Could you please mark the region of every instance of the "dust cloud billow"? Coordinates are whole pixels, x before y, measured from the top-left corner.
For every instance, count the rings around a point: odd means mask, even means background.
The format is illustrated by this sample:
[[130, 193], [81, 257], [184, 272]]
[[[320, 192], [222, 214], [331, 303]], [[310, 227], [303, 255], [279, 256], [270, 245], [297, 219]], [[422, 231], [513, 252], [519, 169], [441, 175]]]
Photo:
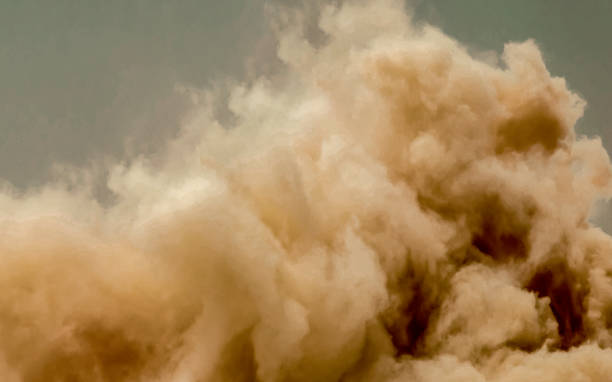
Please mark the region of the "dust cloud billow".
[[508, 43], [499, 60], [475, 58], [461, 45], [432, 26], [415, 26], [401, 3], [384, 0], [321, 7], [318, 22], [320, 37], [314, 42], [305, 37], [309, 21], [298, 11], [271, 8], [278, 37], [278, 56], [284, 65], [275, 74], [228, 88], [230, 118], [219, 119], [217, 92], [188, 90], [196, 105], [179, 133], [159, 156], [115, 164], [109, 169], [108, 186], [116, 198], [111, 206], [100, 205], [91, 195], [90, 172], [68, 171], [62, 180], [22, 195], [6, 186], [0, 195], [0, 379], [7, 382], [68, 381], [495, 381], [609, 381], [612, 375], [612, 238], [588, 222], [596, 202], [612, 195], [612, 170], [601, 140], [575, 136], [573, 125], [583, 112], [584, 101], [568, 90], [563, 79], [549, 75], [535, 42]]

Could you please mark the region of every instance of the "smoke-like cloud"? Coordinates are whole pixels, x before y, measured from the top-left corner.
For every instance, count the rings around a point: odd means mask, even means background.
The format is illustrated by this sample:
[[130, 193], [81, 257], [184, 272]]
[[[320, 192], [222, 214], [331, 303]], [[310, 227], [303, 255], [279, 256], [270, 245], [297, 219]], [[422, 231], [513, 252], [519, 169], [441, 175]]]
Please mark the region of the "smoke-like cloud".
[[69, 180], [23, 196], [7, 190], [0, 195], [0, 291], [0, 380], [9, 382], [95, 381], [607, 381], [612, 374], [612, 239], [587, 221], [595, 202], [612, 194], [610, 161], [599, 140], [575, 136], [573, 127], [585, 103], [567, 89], [563, 79], [550, 76], [534, 41], [506, 44], [500, 66], [472, 58], [463, 46], [431, 26], [415, 27], [401, 5], [391, 0], [322, 7], [316, 44], [304, 37], [305, 23], [298, 13], [277, 10], [279, 38], [278, 55], [285, 65], [277, 74], [229, 89], [230, 124], [218, 122], [215, 92], [192, 91], [198, 106], [163, 155], [112, 166], [108, 183], [116, 202], [105, 208], [91, 198], [86, 176], [75, 175]]

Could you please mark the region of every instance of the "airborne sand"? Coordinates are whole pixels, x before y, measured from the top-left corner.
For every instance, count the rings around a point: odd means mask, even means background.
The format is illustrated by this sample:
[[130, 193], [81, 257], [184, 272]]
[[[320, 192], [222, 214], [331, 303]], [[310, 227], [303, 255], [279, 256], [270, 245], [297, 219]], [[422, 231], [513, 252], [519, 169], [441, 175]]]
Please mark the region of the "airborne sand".
[[399, 2], [378, 1], [322, 7], [319, 25], [324, 36], [316, 45], [303, 37], [300, 13], [279, 11], [279, 56], [285, 65], [275, 75], [230, 89], [229, 109], [236, 115], [230, 127], [215, 120], [215, 92], [202, 91], [194, 114], [159, 159], [142, 158], [112, 167], [108, 185], [117, 196], [114, 206], [102, 207], [91, 197], [86, 180], [52, 184], [24, 196], [6, 191], [0, 195], [1, 226], [0, 235], [0, 381], [65, 381], [610, 381], [612, 370], [612, 238], [587, 222], [595, 201], [612, 195], [612, 168], [599, 140], [575, 136], [573, 127], [585, 103], [567, 89], [563, 79], [550, 76], [534, 41], [507, 44], [499, 66], [472, 58], [462, 46], [433, 27], [415, 27]]

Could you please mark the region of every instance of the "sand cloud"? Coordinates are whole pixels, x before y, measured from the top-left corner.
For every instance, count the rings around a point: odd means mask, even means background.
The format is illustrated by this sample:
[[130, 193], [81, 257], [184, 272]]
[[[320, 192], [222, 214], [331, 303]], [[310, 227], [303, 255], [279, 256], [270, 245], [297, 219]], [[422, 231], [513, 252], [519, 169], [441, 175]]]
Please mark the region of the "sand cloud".
[[463, 46], [432, 26], [415, 26], [401, 3], [387, 0], [320, 7], [319, 27], [322, 37], [316, 43], [306, 38], [300, 13], [278, 9], [278, 56], [285, 65], [276, 74], [228, 88], [231, 117], [219, 122], [214, 91], [193, 91], [197, 104], [179, 134], [157, 158], [144, 157], [109, 167], [108, 187], [115, 194], [112, 206], [101, 206], [91, 195], [86, 176], [51, 184], [23, 196], [6, 189], [0, 196], [0, 376], [3, 381], [491, 381], [606, 381], [612, 373], [612, 239], [587, 221], [595, 202], [612, 194], [610, 161], [598, 138], [576, 137], [572, 126], [582, 114], [584, 101], [568, 90], [563, 79], [551, 76], [534, 41], [506, 44], [499, 66], [473, 58]]

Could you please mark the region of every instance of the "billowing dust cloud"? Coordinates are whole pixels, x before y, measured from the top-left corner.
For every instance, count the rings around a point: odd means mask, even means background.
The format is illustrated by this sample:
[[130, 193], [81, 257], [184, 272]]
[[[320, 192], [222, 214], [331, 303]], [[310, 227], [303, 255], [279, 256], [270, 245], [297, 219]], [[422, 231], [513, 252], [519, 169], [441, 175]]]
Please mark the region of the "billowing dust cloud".
[[192, 91], [198, 106], [163, 155], [113, 165], [107, 185], [117, 197], [112, 206], [101, 206], [90, 196], [86, 173], [22, 196], [7, 189], [1, 194], [0, 343], [0, 380], [9, 382], [79, 381], [610, 381], [612, 377], [612, 238], [587, 222], [595, 202], [612, 194], [610, 162], [599, 140], [576, 137], [573, 127], [585, 103], [547, 70], [535, 42], [508, 43], [499, 61], [472, 57], [465, 48], [433, 27], [415, 27], [399, 2], [378, 1], [322, 7], [319, 22], [322, 37], [315, 44], [303, 36], [306, 22], [299, 12], [278, 9], [278, 56], [285, 65], [276, 74], [229, 89], [230, 123], [219, 123], [215, 91]]

